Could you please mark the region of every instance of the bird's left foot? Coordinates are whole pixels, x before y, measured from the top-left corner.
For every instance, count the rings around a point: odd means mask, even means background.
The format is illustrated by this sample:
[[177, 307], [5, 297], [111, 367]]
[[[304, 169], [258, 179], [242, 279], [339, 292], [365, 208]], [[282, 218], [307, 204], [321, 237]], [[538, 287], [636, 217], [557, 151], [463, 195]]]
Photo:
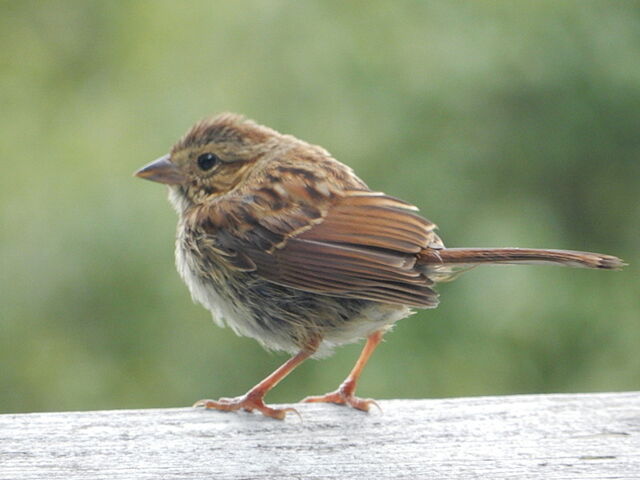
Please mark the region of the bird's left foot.
[[233, 398], [222, 398], [216, 401], [208, 399], [200, 400], [193, 405], [195, 407], [202, 407], [206, 409], [213, 409], [223, 411], [235, 411], [241, 409], [251, 413], [254, 410], [258, 410], [265, 416], [281, 420], [285, 418], [286, 414], [290, 412], [294, 413], [300, 416], [298, 412], [293, 408], [272, 408], [265, 404], [261, 396], [255, 396], [247, 394], [242, 396]]
[[365, 399], [357, 397], [351, 392], [345, 391], [342, 387], [337, 390], [320, 396], [310, 396], [303, 399], [302, 401], [306, 403], [333, 403], [341, 405], [346, 405], [359, 410], [368, 412], [372, 405], [381, 410], [380, 407], [376, 401], [372, 399]]

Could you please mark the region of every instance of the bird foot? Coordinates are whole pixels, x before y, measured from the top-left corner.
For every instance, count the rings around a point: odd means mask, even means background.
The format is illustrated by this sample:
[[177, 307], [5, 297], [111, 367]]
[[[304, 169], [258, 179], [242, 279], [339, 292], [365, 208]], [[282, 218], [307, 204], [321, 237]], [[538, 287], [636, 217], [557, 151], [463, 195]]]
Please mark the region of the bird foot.
[[309, 403], [333, 403], [341, 405], [346, 405], [359, 410], [368, 412], [372, 405], [379, 409], [381, 411], [380, 407], [376, 401], [372, 399], [365, 399], [357, 397], [352, 393], [343, 391], [341, 388], [337, 390], [320, 396], [309, 396], [303, 399], [302, 402]]
[[281, 420], [283, 420], [288, 412], [294, 413], [300, 417], [299, 412], [293, 408], [273, 408], [266, 405], [263, 400], [263, 397], [248, 394], [237, 397], [229, 398], [221, 398], [217, 401], [208, 399], [199, 400], [192, 407], [201, 407], [207, 409], [213, 409], [223, 411], [234, 411], [242, 409], [248, 412], [255, 410], [259, 411], [265, 416]]

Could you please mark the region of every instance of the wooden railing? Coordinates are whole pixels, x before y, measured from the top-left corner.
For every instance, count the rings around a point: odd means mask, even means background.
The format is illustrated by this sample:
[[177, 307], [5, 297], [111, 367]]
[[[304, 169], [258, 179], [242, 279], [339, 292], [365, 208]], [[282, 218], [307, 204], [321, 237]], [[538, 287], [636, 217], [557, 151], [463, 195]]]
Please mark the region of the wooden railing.
[[302, 418], [290, 414], [283, 422], [248, 413], [222, 413], [189, 408], [22, 414], [0, 414], [0, 480], [55, 479], [341, 479], [551, 479], [640, 479], [640, 392], [627, 393], [540, 395], [423, 400], [380, 400], [381, 412], [375, 409], [369, 414], [329, 404], [295, 404]]

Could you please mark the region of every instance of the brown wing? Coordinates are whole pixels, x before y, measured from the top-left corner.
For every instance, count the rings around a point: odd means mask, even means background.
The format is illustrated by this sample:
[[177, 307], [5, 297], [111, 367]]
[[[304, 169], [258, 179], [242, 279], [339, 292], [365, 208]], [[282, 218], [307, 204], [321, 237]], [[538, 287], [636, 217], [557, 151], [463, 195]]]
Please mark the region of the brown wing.
[[[415, 213], [416, 208], [395, 198], [378, 193], [365, 191], [353, 191], [337, 196], [332, 195], [322, 199], [309, 196], [307, 191], [288, 188], [284, 192], [281, 184], [278, 193], [266, 188], [257, 195], [241, 197], [211, 206], [207, 213], [213, 248], [237, 269], [255, 272], [268, 281], [298, 289], [327, 295], [357, 298], [418, 307], [433, 307], [437, 305], [437, 295], [430, 287], [433, 283], [422, 273], [415, 270], [416, 255], [422, 248], [440, 241], [434, 231], [435, 225]], [[287, 200], [279, 209], [272, 209], [275, 192], [280, 197], [286, 192]]]

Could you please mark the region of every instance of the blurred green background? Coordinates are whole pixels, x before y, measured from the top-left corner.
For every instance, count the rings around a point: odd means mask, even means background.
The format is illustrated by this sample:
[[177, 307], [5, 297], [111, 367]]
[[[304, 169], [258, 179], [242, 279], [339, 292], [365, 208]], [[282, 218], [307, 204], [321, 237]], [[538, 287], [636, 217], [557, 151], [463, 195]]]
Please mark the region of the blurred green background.
[[[455, 1], [451, 2], [225, 1], [83, 1], [0, 2], [0, 160], [2, 167], [0, 198], [0, 412], [185, 406], [200, 398], [241, 394], [285, 359], [212, 324], [209, 313], [192, 303], [172, 264], [176, 217], [166, 199], [165, 187], [132, 178], [132, 171], [165, 152], [198, 118], [222, 111], [239, 111], [265, 124], [323, 146], [354, 168], [370, 186], [413, 202], [436, 223], [448, 246], [520, 246], [583, 249], [617, 254], [631, 264], [622, 273], [542, 267], [486, 267], [469, 272], [455, 282], [441, 286], [441, 306], [400, 322], [373, 358], [362, 379], [360, 394], [380, 398], [463, 396], [491, 394], [636, 390], [640, 383], [640, 247], [640, 3], [619, 1]], [[361, 347], [354, 344], [321, 361], [309, 361], [268, 396], [271, 402], [290, 402], [335, 388], [351, 367]]]

